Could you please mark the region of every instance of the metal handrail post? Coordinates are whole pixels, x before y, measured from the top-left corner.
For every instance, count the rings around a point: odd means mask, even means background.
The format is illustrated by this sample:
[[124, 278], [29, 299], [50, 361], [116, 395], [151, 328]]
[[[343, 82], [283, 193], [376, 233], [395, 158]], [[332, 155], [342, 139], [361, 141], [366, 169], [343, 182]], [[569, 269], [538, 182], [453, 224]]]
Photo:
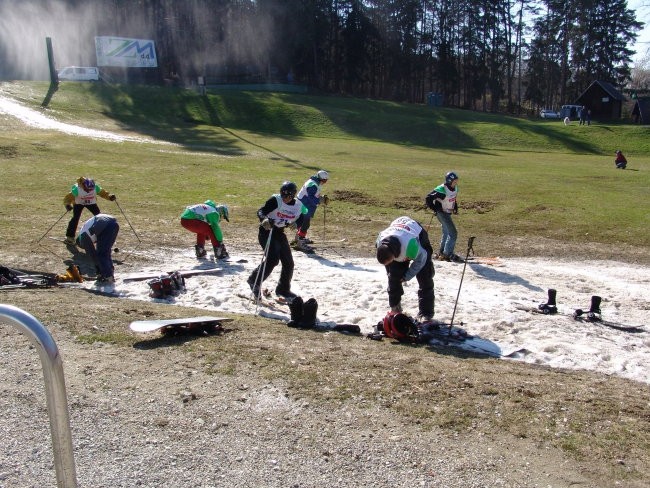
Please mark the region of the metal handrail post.
[[61, 357], [57, 346], [48, 330], [34, 317], [21, 309], [10, 305], [0, 305], [0, 322], [15, 326], [20, 331], [27, 335], [38, 350], [43, 370], [53, 448], [54, 462], [57, 480], [57, 487], [62, 488], [77, 488], [77, 482], [68, 409], [66, 390]]

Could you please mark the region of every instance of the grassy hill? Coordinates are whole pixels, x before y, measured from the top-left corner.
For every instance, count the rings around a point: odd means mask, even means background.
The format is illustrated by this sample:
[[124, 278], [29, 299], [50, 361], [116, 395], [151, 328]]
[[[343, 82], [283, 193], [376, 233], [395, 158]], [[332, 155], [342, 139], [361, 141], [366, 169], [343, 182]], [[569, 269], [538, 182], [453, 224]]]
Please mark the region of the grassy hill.
[[[159, 232], [156, 221], [172, 222], [184, 205], [210, 197], [233, 205], [235, 222], [246, 228], [255, 224], [254, 210], [287, 178], [300, 184], [318, 169], [327, 168], [332, 176], [326, 192], [334, 199], [328, 215], [329, 232], [343, 233], [365, 253], [371, 248], [373, 236], [394, 217], [406, 213], [428, 225], [432, 216], [422, 208], [423, 197], [452, 169], [460, 173], [459, 249], [469, 235], [476, 235], [480, 253], [507, 255], [548, 254], [622, 258], [631, 260], [648, 259], [644, 249], [650, 246], [649, 198], [650, 128], [621, 124], [564, 125], [556, 121], [534, 120], [389, 102], [294, 94], [222, 91], [202, 97], [192, 91], [157, 87], [62, 83], [44, 112], [59, 120], [88, 127], [149, 136], [174, 144], [167, 146], [131, 143], [116, 144], [54, 133], [42, 134], [38, 145], [3, 131], [0, 144], [9, 181], [21, 180], [25, 183], [13, 188], [19, 206], [27, 196], [42, 189], [43, 177], [55, 195], [39, 208], [48, 221], [58, 216], [60, 197], [78, 174], [90, 174], [118, 194], [126, 208], [138, 208], [146, 231]], [[44, 83], [4, 83], [0, 92], [35, 108], [40, 107], [49, 87]], [[614, 169], [613, 152], [620, 147], [631, 161], [626, 172]], [[587, 243], [601, 246], [585, 253]]]

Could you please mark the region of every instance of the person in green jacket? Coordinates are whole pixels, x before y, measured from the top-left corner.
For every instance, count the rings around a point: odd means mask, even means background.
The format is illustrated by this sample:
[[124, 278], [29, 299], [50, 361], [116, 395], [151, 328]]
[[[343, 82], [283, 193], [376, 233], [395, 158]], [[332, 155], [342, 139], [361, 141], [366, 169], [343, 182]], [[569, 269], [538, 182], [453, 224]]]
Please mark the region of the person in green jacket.
[[197, 258], [201, 258], [206, 257], [205, 242], [208, 237], [213, 245], [214, 259], [227, 259], [229, 255], [223, 242], [223, 234], [221, 229], [219, 223], [222, 218], [229, 222], [229, 211], [227, 205], [217, 205], [213, 200], [207, 200], [205, 203], [188, 206], [181, 216], [181, 225], [186, 229], [197, 234], [196, 241], [195, 250]]

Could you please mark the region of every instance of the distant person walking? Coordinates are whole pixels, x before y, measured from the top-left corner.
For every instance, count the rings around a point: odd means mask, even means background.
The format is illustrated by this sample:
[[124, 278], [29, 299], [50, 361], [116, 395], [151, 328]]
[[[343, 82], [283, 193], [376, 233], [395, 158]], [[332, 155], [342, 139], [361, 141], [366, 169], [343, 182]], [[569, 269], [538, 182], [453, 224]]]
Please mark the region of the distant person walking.
[[579, 125], [584, 125], [586, 121], [587, 115], [587, 110], [586, 106], [583, 105], [580, 109], [579, 114]]
[[112, 201], [116, 201], [116, 196], [108, 192], [92, 179], [83, 176], [78, 178], [76, 183], [72, 186], [71, 190], [64, 198], [63, 202], [67, 211], [73, 210], [73, 214], [66, 231], [66, 244], [75, 244], [75, 235], [82, 211], [85, 207], [94, 215], [98, 215], [100, 210], [97, 204], [97, 196]]
[[458, 193], [458, 175], [454, 172], [448, 172], [445, 178], [445, 182], [437, 187], [428, 194], [425, 199], [427, 207], [433, 211], [441, 225], [442, 233], [440, 244], [439, 253], [436, 257], [440, 260], [455, 262], [463, 262], [462, 258], [454, 253], [454, 250], [457, 238], [457, 230], [450, 215], [458, 213], [457, 195]]

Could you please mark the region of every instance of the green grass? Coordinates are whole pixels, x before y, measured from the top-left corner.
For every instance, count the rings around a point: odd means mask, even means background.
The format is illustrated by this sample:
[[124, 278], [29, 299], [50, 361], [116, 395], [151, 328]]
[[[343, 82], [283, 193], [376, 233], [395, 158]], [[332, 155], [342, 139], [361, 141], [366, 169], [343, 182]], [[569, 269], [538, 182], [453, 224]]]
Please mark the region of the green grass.
[[[432, 215], [422, 209], [423, 197], [452, 169], [460, 173], [460, 213], [457, 219], [461, 243], [470, 235], [476, 235], [479, 252], [518, 255], [536, 252], [534, 244], [550, 239], [580, 250], [587, 241], [611, 249], [611, 256], [620, 256], [620, 247], [633, 248], [637, 258], [648, 254], [637, 250], [650, 246], [650, 128], [621, 124], [581, 126], [464, 111], [357, 99], [276, 93], [214, 92], [203, 98], [190, 91], [153, 87], [126, 87], [101, 84], [66, 83], [53, 95], [46, 112], [63, 121], [90, 127], [152, 136], [174, 144], [113, 143], [24, 128], [11, 118], [0, 119], [0, 165], [3, 175], [0, 198], [3, 233], [12, 244], [40, 237], [64, 210], [60, 200], [78, 175], [90, 175], [116, 194], [123, 209], [129, 212], [133, 225], [151, 239], [172, 240], [179, 234], [175, 221], [185, 205], [210, 198], [231, 204], [233, 220], [225, 233], [248, 232], [255, 224], [255, 210], [285, 179], [295, 180], [299, 185], [319, 168], [327, 168], [332, 176], [325, 190], [334, 200], [327, 214], [329, 233], [342, 233], [362, 249], [369, 250], [375, 234], [397, 215], [408, 214], [428, 225]], [[42, 83], [7, 83], [0, 85], [0, 92], [36, 108], [44, 100], [48, 85]], [[630, 160], [627, 171], [614, 170], [613, 152], [620, 147]], [[106, 201], [105, 211], [120, 212]], [[313, 227], [318, 231], [322, 211]]]

